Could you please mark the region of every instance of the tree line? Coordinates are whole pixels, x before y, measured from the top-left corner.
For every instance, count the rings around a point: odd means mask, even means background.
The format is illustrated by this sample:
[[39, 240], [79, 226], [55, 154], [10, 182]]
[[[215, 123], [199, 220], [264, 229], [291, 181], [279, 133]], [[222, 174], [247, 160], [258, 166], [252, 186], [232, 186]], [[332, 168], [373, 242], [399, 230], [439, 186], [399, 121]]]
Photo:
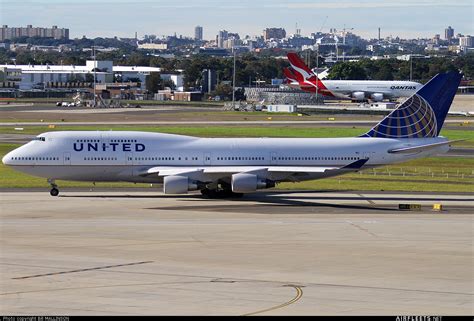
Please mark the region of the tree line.
[[380, 60], [373, 61], [369, 59], [364, 59], [354, 62], [338, 62], [329, 70], [328, 79], [357, 80], [407, 80], [411, 79], [423, 83], [425, 83], [437, 74], [450, 71], [462, 71], [466, 79], [474, 79], [474, 54], [462, 55], [464, 56], [448, 57], [414, 58], [411, 62], [394, 59]]
[[[200, 88], [203, 68], [215, 70], [218, 82], [231, 82], [233, 74], [233, 57], [215, 57], [203, 55], [177, 56], [170, 59], [148, 54], [144, 52], [119, 49], [111, 52], [97, 52], [97, 60], [112, 60], [115, 65], [160, 67], [163, 73], [182, 73], [184, 77], [184, 85], [186, 90]], [[410, 80], [410, 61], [404, 61], [395, 59], [377, 60], [363, 59], [355, 62], [339, 62], [330, 68], [328, 79], [381, 80]], [[269, 84], [273, 78], [284, 79], [283, 68], [290, 66], [283, 51], [279, 57], [249, 53], [238, 56], [236, 60], [236, 87], [256, 86], [256, 80]], [[474, 79], [474, 53], [461, 56], [421, 58], [413, 59], [411, 66], [411, 79], [424, 83], [432, 78], [435, 74], [452, 70], [462, 70], [466, 79]], [[27, 64], [85, 65], [86, 61], [91, 59], [91, 52], [22, 51], [14, 52], [0, 49], [0, 64]], [[315, 54], [313, 53], [305, 59], [314, 67], [316, 60]], [[319, 57], [319, 66], [325, 66], [324, 58]]]

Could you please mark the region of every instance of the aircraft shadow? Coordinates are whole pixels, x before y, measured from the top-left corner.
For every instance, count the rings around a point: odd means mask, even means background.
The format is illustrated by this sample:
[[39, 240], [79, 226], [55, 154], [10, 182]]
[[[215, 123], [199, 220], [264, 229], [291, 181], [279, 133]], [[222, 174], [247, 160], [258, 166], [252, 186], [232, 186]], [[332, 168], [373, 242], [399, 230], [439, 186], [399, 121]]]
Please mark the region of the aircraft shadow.
[[60, 195], [57, 197], [66, 198], [113, 198], [120, 199], [124, 198], [139, 199], [191, 199], [204, 199], [201, 195], [196, 194], [196, 195], [191, 194], [187, 195], [159, 195], [161, 194], [153, 195], [131, 195], [127, 194], [115, 195], [104, 195], [99, 194], [95, 195]]
[[[406, 201], [410, 202], [425, 201], [452, 201], [473, 202], [464, 198], [444, 198], [442, 197], [438, 198], [416, 197], [418, 198], [402, 197], [392, 197], [386, 196], [388, 197], [380, 196], [363, 197], [351, 196], [312, 196], [314, 197], [308, 196], [298, 196], [297, 199], [305, 199], [316, 200], [314, 199], [323, 200], [347, 200], [370, 201]], [[269, 196], [272, 197], [278, 197], [276, 196]]]
[[[319, 192], [309, 191], [305, 193], [299, 192], [278, 192], [270, 191], [247, 194], [241, 198], [208, 199], [204, 198], [199, 194], [175, 195], [166, 195], [162, 194], [150, 195], [132, 195], [128, 194], [112, 195], [101, 194], [93, 195], [61, 195], [59, 197], [70, 198], [139, 199], [155, 199], [159, 202], [160, 199], [175, 199], [188, 204], [179, 203], [174, 206], [158, 207], [146, 208], [151, 210], [182, 211], [190, 210], [197, 211], [203, 211], [240, 212], [268, 214], [278, 214], [303, 211], [311, 214], [310, 209], [313, 208], [340, 210], [346, 214], [366, 212], [399, 212], [398, 207], [398, 202], [435, 201], [466, 201], [465, 199], [443, 198], [417, 198], [381, 196], [362, 197], [345, 195], [335, 196], [316, 195], [319, 193], [326, 193], [329, 191], [323, 191]], [[367, 201], [392, 201], [395, 203], [381, 205], [371, 204], [363, 205], [359, 202], [365, 202]], [[338, 204], [337, 201], [352, 201], [357, 202], [360, 204]], [[312, 194], [310, 196], [300, 194]], [[294, 196], [290, 194], [299, 194]]]
[[[317, 191], [306, 190], [302, 191], [270, 191], [260, 192], [260, 194], [271, 196], [275, 196], [297, 194], [310, 194], [314, 195], [320, 193], [336, 193], [342, 196], [298, 196], [298, 199], [323, 199], [346, 200], [375, 200], [398, 201], [410, 201], [414, 202], [419, 201], [451, 201], [474, 202], [474, 200], [469, 200], [465, 198], [447, 198], [442, 195], [439, 197], [435, 194], [431, 197], [405, 197], [395, 191], [385, 191], [387, 192], [379, 191], [345, 191], [331, 190]], [[371, 194], [370, 197], [366, 196], [346, 196], [343, 194]], [[418, 193], [405, 193], [406, 195], [414, 196]], [[385, 194], [398, 194], [398, 196], [385, 196]], [[430, 193], [424, 193], [425, 195]], [[248, 195], [254, 195], [253, 193]]]
[[[288, 197], [282, 197], [258, 195], [259, 196], [247, 195], [242, 198], [234, 199], [223, 199], [229, 203], [223, 204], [221, 203], [213, 205], [208, 202], [202, 205], [195, 203], [191, 208], [190, 205], [161, 207], [148, 208], [150, 209], [171, 210], [185, 210], [202, 211], [243, 212], [254, 213], [263, 210], [262, 214], [277, 214], [288, 213], [296, 209], [325, 208], [342, 209], [346, 213], [351, 213], [347, 210], [368, 211], [398, 211], [398, 208], [392, 208], [372, 205], [338, 204], [327, 202], [318, 202], [316, 198], [307, 197], [306, 199], [315, 201], [307, 201], [301, 200], [301, 197], [294, 198]], [[192, 198], [183, 200], [186, 201], [193, 202]], [[215, 201], [222, 201], [222, 199]], [[212, 202], [214, 200], [207, 200]]]
[[[322, 208], [327, 207], [332, 208], [343, 209], [381, 211], [393, 211], [394, 209], [385, 207], [344, 204], [335, 204], [327, 202], [319, 202], [316, 200], [323, 199], [328, 200], [332, 199], [337, 200], [365, 200], [362, 198], [352, 197], [311, 197], [307, 196], [303, 197], [300, 196], [296, 197], [287, 196], [281, 197], [275, 193], [271, 193], [261, 192], [263, 193], [248, 194], [241, 198], [207, 199], [203, 198], [200, 194], [176, 195], [165, 195], [161, 194], [153, 195], [131, 195], [127, 194], [113, 195], [98, 194], [96, 195], [60, 195], [61, 198], [93, 198], [116, 199], [178, 199], [187, 202], [193, 202], [193, 205], [174, 206], [147, 208], [158, 210], [180, 210], [211, 211], [254, 212], [254, 209], [266, 207], [267, 208], [296, 208], [294, 207], [304, 208], [317, 207]], [[306, 200], [313, 200], [314, 202], [300, 200], [304, 198]], [[217, 203], [223, 201], [228, 202], [227, 204]], [[279, 210], [277, 213], [287, 212]]]

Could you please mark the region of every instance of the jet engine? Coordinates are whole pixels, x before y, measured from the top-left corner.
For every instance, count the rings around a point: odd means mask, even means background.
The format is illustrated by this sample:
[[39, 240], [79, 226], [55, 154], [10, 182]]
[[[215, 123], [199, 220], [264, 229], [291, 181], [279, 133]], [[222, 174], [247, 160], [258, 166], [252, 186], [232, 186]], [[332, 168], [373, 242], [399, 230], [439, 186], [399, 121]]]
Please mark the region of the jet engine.
[[361, 101], [359, 100], [364, 100], [365, 98], [365, 93], [363, 92], [353, 92], [352, 95], [352, 99], [354, 100]]
[[383, 98], [384, 98], [382, 93], [374, 93], [372, 94], [371, 94], [370, 98], [374, 101], [378, 102], [383, 100]]
[[164, 178], [163, 189], [165, 194], [184, 194], [190, 191], [199, 189], [198, 184], [196, 181], [191, 181], [188, 177], [184, 176], [167, 176]]
[[233, 192], [238, 193], [247, 193], [256, 191], [258, 189], [262, 189], [275, 187], [275, 182], [267, 179], [263, 179], [253, 174], [242, 173], [232, 175], [231, 186]]

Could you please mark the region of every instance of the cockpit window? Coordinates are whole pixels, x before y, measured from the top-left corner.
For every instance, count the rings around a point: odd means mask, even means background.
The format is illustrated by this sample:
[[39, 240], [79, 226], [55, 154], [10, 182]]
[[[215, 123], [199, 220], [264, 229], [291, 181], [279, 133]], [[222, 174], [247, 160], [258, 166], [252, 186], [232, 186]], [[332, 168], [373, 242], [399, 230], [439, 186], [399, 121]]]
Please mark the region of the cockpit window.
[[32, 139], [35, 141], [45, 141], [45, 137], [36, 137]]

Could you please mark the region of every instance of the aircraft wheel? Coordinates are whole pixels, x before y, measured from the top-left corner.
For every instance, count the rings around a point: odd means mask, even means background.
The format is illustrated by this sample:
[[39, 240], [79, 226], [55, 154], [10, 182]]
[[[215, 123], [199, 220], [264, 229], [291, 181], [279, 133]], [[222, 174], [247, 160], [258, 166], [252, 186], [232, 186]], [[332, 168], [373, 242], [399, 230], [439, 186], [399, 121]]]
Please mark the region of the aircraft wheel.
[[224, 198], [239, 198], [243, 197], [244, 194], [242, 193], [237, 193], [233, 192], [230, 190], [224, 190], [222, 191], [221, 192], [221, 197]]
[[60, 191], [56, 188], [52, 188], [50, 191], [50, 195], [53, 196], [58, 196], [59, 192]]
[[238, 193], [232, 192], [232, 193], [231, 197], [234, 198], [242, 198], [244, 195], [244, 193]]
[[214, 199], [234, 198], [239, 198], [243, 197], [244, 193], [235, 193], [230, 190], [218, 190], [204, 189], [200, 191], [202, 195], [207, 198]]
[[217, 190], [213, 190], [205, 188], [201, 190], [201, 194], [206, 198], [217, 198], [218, 193]]

